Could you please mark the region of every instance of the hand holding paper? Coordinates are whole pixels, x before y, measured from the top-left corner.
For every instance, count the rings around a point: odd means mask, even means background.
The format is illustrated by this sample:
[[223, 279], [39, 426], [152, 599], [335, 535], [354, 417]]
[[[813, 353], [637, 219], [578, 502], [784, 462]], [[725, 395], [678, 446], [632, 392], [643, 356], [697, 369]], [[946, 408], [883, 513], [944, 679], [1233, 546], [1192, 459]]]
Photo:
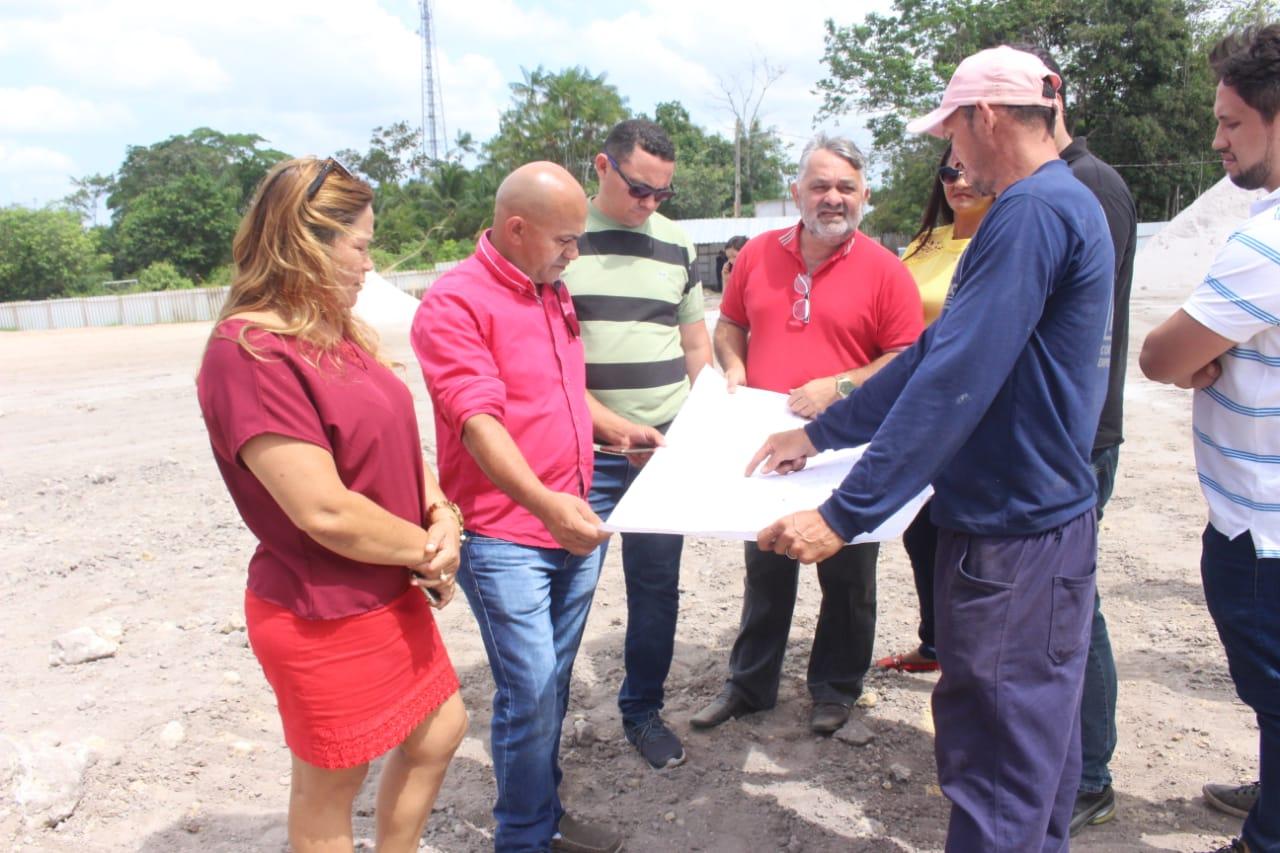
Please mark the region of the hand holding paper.
[[[659, 447], [601, 529], [608, 532], [676, 533], [753, 542], [779, 518], [814, 510], [839, 486], [863, 448], [816, 453], [800, 428], [806, 422], [788, 410], [786, 395], [740, 386], [731, 394], [724, 379], [709, 367], [700, 374], [689, 397], [666, 436], [666, 446]], [[927, 488], [875, 531], [855, 537], [855, 542], [882, 541], [899, 537], [932, 491]], [[787, 476], [762, 472], [744, 477], [744, 463], [761, 453], [752, 470], [768, 457], [774, 471], [792, 470]], [[799, 529], [813, 539], [807, 525]]]

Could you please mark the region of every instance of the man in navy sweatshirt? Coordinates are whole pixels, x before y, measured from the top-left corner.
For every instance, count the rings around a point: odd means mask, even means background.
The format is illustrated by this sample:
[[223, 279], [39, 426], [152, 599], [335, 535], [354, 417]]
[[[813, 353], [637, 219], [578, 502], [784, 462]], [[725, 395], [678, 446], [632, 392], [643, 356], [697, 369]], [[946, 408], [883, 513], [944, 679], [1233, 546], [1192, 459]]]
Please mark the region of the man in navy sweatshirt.
[[929, 482], [936, 488], [931, 517], [940, 528], [935, 589], [938, 650], [942, 676], [932, 696], [939, 782], [952, 804], [947, 851], [1064, 851], [1080, 774], [1080, 700], [1095, 595], [1096, 483], [1089, 459], [1107, 384], [1114, 252], [1100, 203], [1060, 159], [1053, 137], [1058, 77], [1033, 55], [1004, 46], [967, 57], [956, 70], [937, 109], [907, 127], [949, 138], [974, 190], [998, 196], [959, 264], [941, 316], [914, 345], [843, 401], [836, 402], [806, 428], [770, 436], [747, 469], [790, 473], [822, 450], [871, 443], [842, 484], [821, 507], [782, 518], [759, 533], [758, 546], [810, 563], [824, 559], [861, 532], [873, 530]]

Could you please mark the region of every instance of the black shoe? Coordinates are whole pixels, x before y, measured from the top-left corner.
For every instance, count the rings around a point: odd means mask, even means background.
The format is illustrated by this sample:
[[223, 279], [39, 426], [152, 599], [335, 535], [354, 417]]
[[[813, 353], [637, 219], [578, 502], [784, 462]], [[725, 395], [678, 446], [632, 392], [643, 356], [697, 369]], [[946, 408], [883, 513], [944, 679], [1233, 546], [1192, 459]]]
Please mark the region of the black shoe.
[[1260, 782], [1255, 782], [1237, 786], [1210, 783], [1204, 785], [1202, 789], [1205, 800], [1211, 807], [1230, 815], [1242, 818], [1247, 817], [1259, 796]]
[[686, 759], [685, 752], [678, 737], [665, 723], [655, 710], [649, 716], [639, 723], [623, 722], [624, 733], [628, 741], [654, 769], [664, 769], [681, 765]]
[[810, 727], [813, 732], [818, 734], [829, 735], [837, 731], [847, 722], [850, 713], [849, 707], [841, 703], [829, 702], [816, 702], [811, 710]]
[[739, 696], [731, 685], [726, 684], [719, 695], [709, 704], [690, 718], [690, 723], [694, 728], [705, 729], [713, 728], [733, 718], [737, 718], [756, 711], [746, 700]]
[[559, 821], [558, 829], [551, 842], [551, 850], [560, 853], [616, 853], [621, 850], [623, 842], [622, 835], [609, 828], [601, 825], [585, 824], [566, 814]]
[[1107, 785], [1101, 792], [1081, 792], [1077, 794], [1068, 833], [1073, 837], [1086, 826], [1106, 823], [1115, 817], [1116, 803], [1114, 791], [1111, 785]]

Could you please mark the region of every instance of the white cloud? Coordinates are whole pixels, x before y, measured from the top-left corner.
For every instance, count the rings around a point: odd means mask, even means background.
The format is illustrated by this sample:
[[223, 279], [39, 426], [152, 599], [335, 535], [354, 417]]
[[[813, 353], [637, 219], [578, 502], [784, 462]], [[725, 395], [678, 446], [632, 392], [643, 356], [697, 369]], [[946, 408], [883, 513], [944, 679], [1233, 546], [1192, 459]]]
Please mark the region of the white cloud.
[[162, 29], [157, 21], [122, 18], [113, 14], [108, 4], [59, 18], [29, 19], [17, 22], [13, 27], [14, 42], [43, 57], [60, 77], [79, 80], [85, 88], [101, 90], [148, 90], [160, 87], [175, 94], [223, 92], [230, 80], [217, 59], [202, 54], [188, 38]]
[[[326, 153], [344, 147], [366, 148], [372, 128], [402, 120], [417, 126], [421, 117], [417, 0], [219, 0], [218, 4], [149, 0], [0, 0], [0, 132], [21, 133], [24, 146], [66, 151], [84, 173], [117, 169], [127, 145], [147, 145], [204, 125], [225, 132], [255, 132], [289, 153]], [[746, 72], [754, 55], [787, 67], [787, 73], [768, 93], [760, 117], [793, 141], [804, 141], [821, 100], [810, 91], [821, 76], [822, 20], [833, 13], [844, 23], [861, 17], [867, 4], [858, 0], [834, 10], [826, 0], [792, 0], [778, 15], [753, 15], [737, 0], [601, 0], [587, 7], [570, 0], [436, 0], [434, 23], [448, 139], [465, 130], [482, 143], [497, 131], [499, 114], [511, 103], [508, 84], [520, 78], [520, 68], [584, 66], [616, 86], [634, 110], [649, 112], [659, 101], [680, 100], [698, 124], [728, 134], [733, 120], [720, 102], [719, 80]], [[13, 197], [30, 198], [34, 190], [0, 186], [0, 204]], [[63, 162], [64, 175], [81, 173]]]
[[55, 176], [65, 184], [68, 175], [73, 174], [74, 162], [72, 158], [62, 152], [35, 146], [21, 146], [14, 143], [0, 140], [0, 173], [15, 175]]
[[58, 90], [45, 86], [32, 86], [23, 88], [0, 88], [0, 132], [20, 134], [86, 132], [128, 120], [128, 111], [123, 106], [113, 103], [102, 103], [82, 98], [74, 98]]

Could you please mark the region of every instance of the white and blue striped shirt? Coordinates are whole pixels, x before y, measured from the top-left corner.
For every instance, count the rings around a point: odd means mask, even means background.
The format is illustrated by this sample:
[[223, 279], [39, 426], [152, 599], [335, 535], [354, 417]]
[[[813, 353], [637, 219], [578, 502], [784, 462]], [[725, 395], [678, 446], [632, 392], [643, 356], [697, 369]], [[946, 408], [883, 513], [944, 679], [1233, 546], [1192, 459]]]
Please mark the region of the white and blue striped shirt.
[[1280, 558], [1280, 188], [1251, 205], [1252, 217], [1234, 233], [1218, 254], [1203, 282], [1181, 308], [1201, 325], [1236, 343], [1221, 359], [1222, 375], [1211, 387], [1195, 392], [1193, 418], [1197, 470], [1213, 527], [1231, 539], [1249, 530], [1259, 558]]

